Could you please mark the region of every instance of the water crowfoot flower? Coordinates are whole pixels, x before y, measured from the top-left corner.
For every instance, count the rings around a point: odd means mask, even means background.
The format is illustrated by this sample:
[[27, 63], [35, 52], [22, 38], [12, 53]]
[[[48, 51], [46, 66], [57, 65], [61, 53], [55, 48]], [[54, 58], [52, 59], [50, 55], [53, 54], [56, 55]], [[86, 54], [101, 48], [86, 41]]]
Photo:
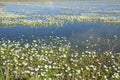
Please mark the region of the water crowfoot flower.
[[[14, 76], [18, 77], [22, 77], [27, 79], [29, 80], [33, 79], [34, 80], [39, 79], [43, 80], [44, 79], [49, 79], [47, 78], [59, 80], [60, 79], [72, 79], [77, 80], [82, 79], [86, 80], [91, 79], [89, 80], [96, 79], [107, 79], [105, 80], [114, 79], [120, 79], [120, 67], [119, 54], [115, 54], [112, 52], [107, 52], [109, 51], [103, 52], [98, 52], [94, 50], [87, 50], [83, 51], [79, 50], [74, 50], [71, 46], [70, 42], [63, 38], [62, 37], [62, 41], [61, 38], [53, 39], [52, 37], [51, 41], [47, 42], [44, 40], [35, 40], [31, 43], [26, 42], [26, 43], [19, 42], [5, 41], [0, 42], [0, 65], [1, 63], [0, 70], [4, 73], [6, 73], [2, 75], [7, 76], [7, 75], [11, 76], [11, 79], [14, 79]], [[0, 72], [0, 76], [1, 78], [1, 74]], [[5, 78], [2, 80], [5, 80], [6, 76]]]

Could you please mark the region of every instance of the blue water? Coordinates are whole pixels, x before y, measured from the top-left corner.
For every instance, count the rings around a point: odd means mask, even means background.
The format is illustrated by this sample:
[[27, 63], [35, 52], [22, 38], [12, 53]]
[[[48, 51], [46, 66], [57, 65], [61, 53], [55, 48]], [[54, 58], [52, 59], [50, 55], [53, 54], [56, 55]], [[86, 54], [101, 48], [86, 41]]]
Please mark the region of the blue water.
[[116, 36], [120, 37], [120, 26], [106, 25], [107, 24], [97, 23], [72, 23], [74, 24], [69, 23], [62, 27], [44, 27], [30, 28], [21, 26], [4, 28], [0, 28], [0, 38], [3, 38], [7, 40], [7, 39], [14, 40], [18, 40], [23, 39], [28, 40], [39, 39], [43, 39], [51, 37], [50, 36], [54, 37], [58, 36], [56, 37], [67, 37], [69, 39], [80, 40], [84, 40], [88, 39], [92, 37], [93, 38], [113, 38], [114, 35], [118, 35]]
[[[41, 26], [43, 27], [38, 27], [34, 28], [21, 26], [11, 27], [0, 27], [0, 38], [4, 38], [6, 41], [7, 39], [14, 40], [18, 40], [23, 39], [27, 40], [38, 39], [42, 39], [47, 38], [50, 36], [56, 37], [54, 36], [63, 37], [67, 37], [70, 41], [71, 39], [78, 40], [85, 40], [91, 38], [99, 38], [97, 37], [104, 38], [111, 38], [115, 35], [118, 35], [116, 36], [120, 37], [120, 25], [111, 25], [100, 23], [66, 23], [64, 26], [60, 27], [47, 27]], [[82, 1], [84, 2], [79, 1], [77, 2], [51, 2], [37, 3], [31, 2], [33, 3], [9, 3], [4, 6], [5, 11], [12, 13], [16, 13], [21, 15], [25, 15], [25, 12], [31, 12], [31, 14], [27, 14], [28, 18], [33, 19], [37, 19], [36, 15], [55, 15], [60, 14], [64, 12], [69, 13], [72, 15], [76, 15], [77, 14], [82, 15], [80, 14], [94, 13], [98, 12], [97, 13], [102, 16], [107, 16], [120, 17], [120, 14], [105, 14], [102, 12], [109, 11], [116, 11], [120, 12], [120, 2], [92, 2]], [[78, 8], [78, 10], [75, 10], [71, 9], [72, 8]], [[66, 9], [66, 8], [71, 8], [70, 9]]]
[[[15, 11], [19, 13], [21, 13], [21, 11], [25, 11], [37, 13], [39, 14], [40, 13], [46, 15], [55, 15], [60, 13], [61, 12], [67, 12], [73, 14], [79, 14], [92, 13], [99, 12], [101, 15], [101, 12], [112, 11], [112, 12], [117, 11], [119, 11], [120, 13], [120, 2], [109, 2], [97, 1], [91, 2], [93, 1], [89, 2], [91, 1], [76, 1], [72, 2], [48, 2], [38, 3], [40, 2], [36, 3], [35, 2], [27, 3], [15, 3], [9, 4], [6, 6], [5, 7], [6, 11], [11, 12]], [[78, 10], [65, 9], [68, 8], [78, 8]], [[112, 16], [114, 16], [117, 14], [112, 14]], [[106, 15], [104, 14], [102, 13], [102, 15]]]

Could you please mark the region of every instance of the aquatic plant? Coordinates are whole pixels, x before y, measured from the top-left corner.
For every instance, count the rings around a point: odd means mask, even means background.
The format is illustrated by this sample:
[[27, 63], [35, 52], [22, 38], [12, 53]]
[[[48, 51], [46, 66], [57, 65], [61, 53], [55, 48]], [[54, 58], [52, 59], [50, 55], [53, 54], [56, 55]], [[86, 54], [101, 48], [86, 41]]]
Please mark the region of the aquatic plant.
[[[119, 16], [117, 19], [117, 17], [107, 16], [102, 15], [102, 16], [98, 14], [94, 13], [90, 13], [84, 14], [75, 15], [63, 13], [60, 15], [45, 15], [37, 13], [37, 12], [33, 14], [33, 13], [28, 14], [28, 11], [25, 11], [21, 12], [25, 15], [19, 15], [17, 11], [15, 15], [15, 11], [14, 13], [7, 12], [3, 9], [0, 9], [0, 26], [14, 26], [18, 25], [25, 26], [35, 27], [46, 26], [46, 27], [50, 26], [54, 26], [59, 27], [57, 26], [62, 26], [66, 23], [70, 22], [74, 23], [75, 22], [81, 23], [79, 22], [99, 22], [109, 24], [116, 25], [120, 25], [120, 20]], [[35, 16], [32, 16], [33, 15]]]
[[[33, 27], [46, 26], [46, 27], [50, 26], [54, 26], [59, 27], [57, 26], [62, 26], [66, 23], [70, 22], [74, 23], [72, 22], [79, 22], [77, 23], [84, 22], [99, 22], [109, 24], [116, 25], [120, 25], [120, 18], [108, 16], [101, 16], [98, 14], [93, 13], [83, 14], [75, 15], [69, 14], [69, 15], [65, 13], [62, 13], [62, 15], [43, 15], [38, 13], [34, 14], [36, 13], [32, 14], [28, 14], [28, 12], [27, 11], [23, 11], [24, 15], [19, 15], [17, 11], [15, 15], [15, 13], [6, 12], [4, 9], [0, 9], [0, 26], [14, 26], [18, 25], [27, 26]], [[31, 16], [34, 15], [33, 17]]]
[[21, 19], [25, 19], [27, 17], [25, 15], [21, 15], [10, 13], [7, 12], [2, 9], [0, 9], [0, 18], [1, 22], [3, 20], [10, 20]]
[[51, 20], [52, 21], [48, 21], [36, 20], [38, 21], [34, 20], [33, 21], [31, 20], [23, 20], [23, 22], [22, 20], [20, 24], [19, 22], [20, 25], [27, 26], [31, 26], [35, 27], [44, 26], [48, 27], [49, 26], [61, 26], [64, 25], [60, 22], [55, 21]]
[[64, 20], [66, 23], [66, 21], [69, 22], [100, 22], [109, 24], [118, 25], [120, 24], [120, 19], [119, 18], [111, 17], [98, 16], [97, 14], [88, 14], [84, 15], [60, 15], [52, 16], [54, 19], [59, 20]]
[[9, 41], [11, 40], [6, 41], [4, 40], [0, 41], [0, 79], [5, 80], [19, 80], [17, 79], [35, 80], [78, 80], [82, 79], [87, 80], [94, 80], [92, 79], [99, 80], [97, 79], [102, 80], [119, 80], [120, 78], [120, 54], [107, 51], [103, 52], [98, 52], [94, 50], [87, 50], [83, 51], [75, 50], [72, 48], [71, 49], [71, 44], [66, 38], [62, 38], [56, 37], [58, 38], [54, 38], [47, 40], [34, 40], [30, 42], [24, 42], [23, 40], [19, 41]]
[[93, 8], [86, 8], [74, 7], [60, 7], [61, 9], [70, 10], [78, 10], [87, 11], [96, 10]]
[[[61, 2], [58, 6], [54, 6], [59, 3], [53, 3], [52, 2], [52, 6], [50, 5], [46, 5], [47, 4], [51, 4], [51, 3], [44, 2], [45, 5], [42, 3], [33, 3], [37, 5], [33, 5], [32, 3], [20, 3], [18, 2], [14, 3], [2, 3], [2, 4], [18, 6], [19, 7], [23, 6], [26, 7], [32, 8], [32, 12], [31, 10], [22, 9], [18, 10], [6, 11], [3, 6], [2, 8], [1, 6], [0, 11], [0, 26], [14, 26], [18, 25], [23, 26], [37, 27], [46, 26], [46, 27], [50, 26], [54, 26], [59, 27], [57, 26], [62, 26], [67, 23], [71, 23], [78, 22], [78, 23], [85, 22], [94, 22], [92, 23], [98, 22], [113, 25], [120, 25], [120, 19], [119, 14], [120, 12], [118, 8], [109, 7], [105, 9], [104, 10], [99, 7], [97, 9], [97, 5], [103, 6], [102, 5], [97, 3], [93, 4], [88, 4], [83, 3], [83, 5], [81, 5], [74, 3], [74, 4], [70, 6], [67, 3], [66, 5], [62, 3]], [[115, 5], [113, 6], [119, 7], [119, 4], [117, 3], [112, 3], [114, 4], [109, 4], [107, 5], [111, 6]], [[43, 10], [44, 8], [45, 12], [41, 10], [42, 8]], [[57, 10], [54, 12], [52, 12], [52, 10]], [[51, 10], [49, 11], [53, 13], [49, 13], [48, 9], [49, 10]], [[46, 12], [47, 9], [48, 12]], [[62, 6], [63, 5], [65, 6]], [[66, 6], [67, 5], [69, 6]]]

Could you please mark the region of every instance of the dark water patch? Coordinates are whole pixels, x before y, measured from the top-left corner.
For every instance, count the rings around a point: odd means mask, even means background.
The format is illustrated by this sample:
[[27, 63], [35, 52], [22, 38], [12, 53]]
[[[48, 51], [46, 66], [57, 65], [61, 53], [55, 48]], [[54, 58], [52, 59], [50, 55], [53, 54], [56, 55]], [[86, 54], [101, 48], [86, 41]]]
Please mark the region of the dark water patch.
[[0, 38], [15, 40], [17, 40], [21, 39], [21, 38], [30, 40], [37, 39], [43, 39], [47, 38], [51, 36], [56, 37], [54, 36], [61, 37], [66, 37], [70, 40], [85, 40], [91, 38], [111, 38], [115, 35], [119, 37], [120, 31], [119, 33], [120, 29], [120, 26], [106, 25], [107, 24], [97, 23], [67, 23], [69, 24], [65, 24], [65, 26], [61, 27], [35, 27], [37, 28], [29, 27], [24, 27], [20, 26], [12, 27], [1, 27], [0, 30]]

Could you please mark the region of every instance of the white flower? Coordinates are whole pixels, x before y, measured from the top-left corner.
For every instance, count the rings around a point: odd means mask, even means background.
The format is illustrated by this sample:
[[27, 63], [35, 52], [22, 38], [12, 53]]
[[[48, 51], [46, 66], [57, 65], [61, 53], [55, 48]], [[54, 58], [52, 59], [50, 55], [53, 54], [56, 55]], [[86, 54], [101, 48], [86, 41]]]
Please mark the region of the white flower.
[[83, 70], [83, 68], [80, 69]]
[[45, 76], [45, 73], [43, 72], [40, 73], [42, 74], [40, 75]]
[[52, 78], [48, 78], [48, 80], [52, 80]]
[[28, 42], [26, 45], [25, 43], [25, 48], [28, 48], [29, 46]]
[[54, 53], [52, 49], [50, 52], [50, 53]]
[[85, 66], [87, 70], [90, 70], [88, 66]]
[[48, 65], [49, 69], [53, 68], [49, 65], [49, 67]]
[[70, 74], [69, 72], [69, 76], [72, 76], [71, 72]]
[[46, 65], [43, 67], [48, 68], [48, 66]]
[[17, 73], [17, 71], [12, 71], [15, 73]]
[[79, 75], [81, 71], [82, 70], [76, 70]]
[[49, 51], [45, 51], [46, 55], [48, 52]]
[[27, 63], [25, 62], [22, 63], [24, 64], [22, 65], [27, 66]]
[[34, 72], [30, 72], [30, 75], [34, 75]]
[[40, 68], [35, 68], [35, 71], [38, 71], [39, 69]]
[[69, 70], [70, 70], [70, 67], [66, 68]]
[[24, 72], [29, 74], [30, 72], [31, 71], [26, 70], [28, 71], [26, 71]]
[[104, 75], [104, 78], [107, 79], [107, 77], [108, 76]]
[[24, 59], [23, 55], [20, 59]]
[[114, 76], [115, 78], [119, 78], [120, 77], [119, 73], [114, 73]]
[[114, 35], [114, 38], [117, 39], [118, 38], [117, 35]]
[[66, 54], [64, 54], [59, 57], [67, 58], [65, 57], [67, 57]]

